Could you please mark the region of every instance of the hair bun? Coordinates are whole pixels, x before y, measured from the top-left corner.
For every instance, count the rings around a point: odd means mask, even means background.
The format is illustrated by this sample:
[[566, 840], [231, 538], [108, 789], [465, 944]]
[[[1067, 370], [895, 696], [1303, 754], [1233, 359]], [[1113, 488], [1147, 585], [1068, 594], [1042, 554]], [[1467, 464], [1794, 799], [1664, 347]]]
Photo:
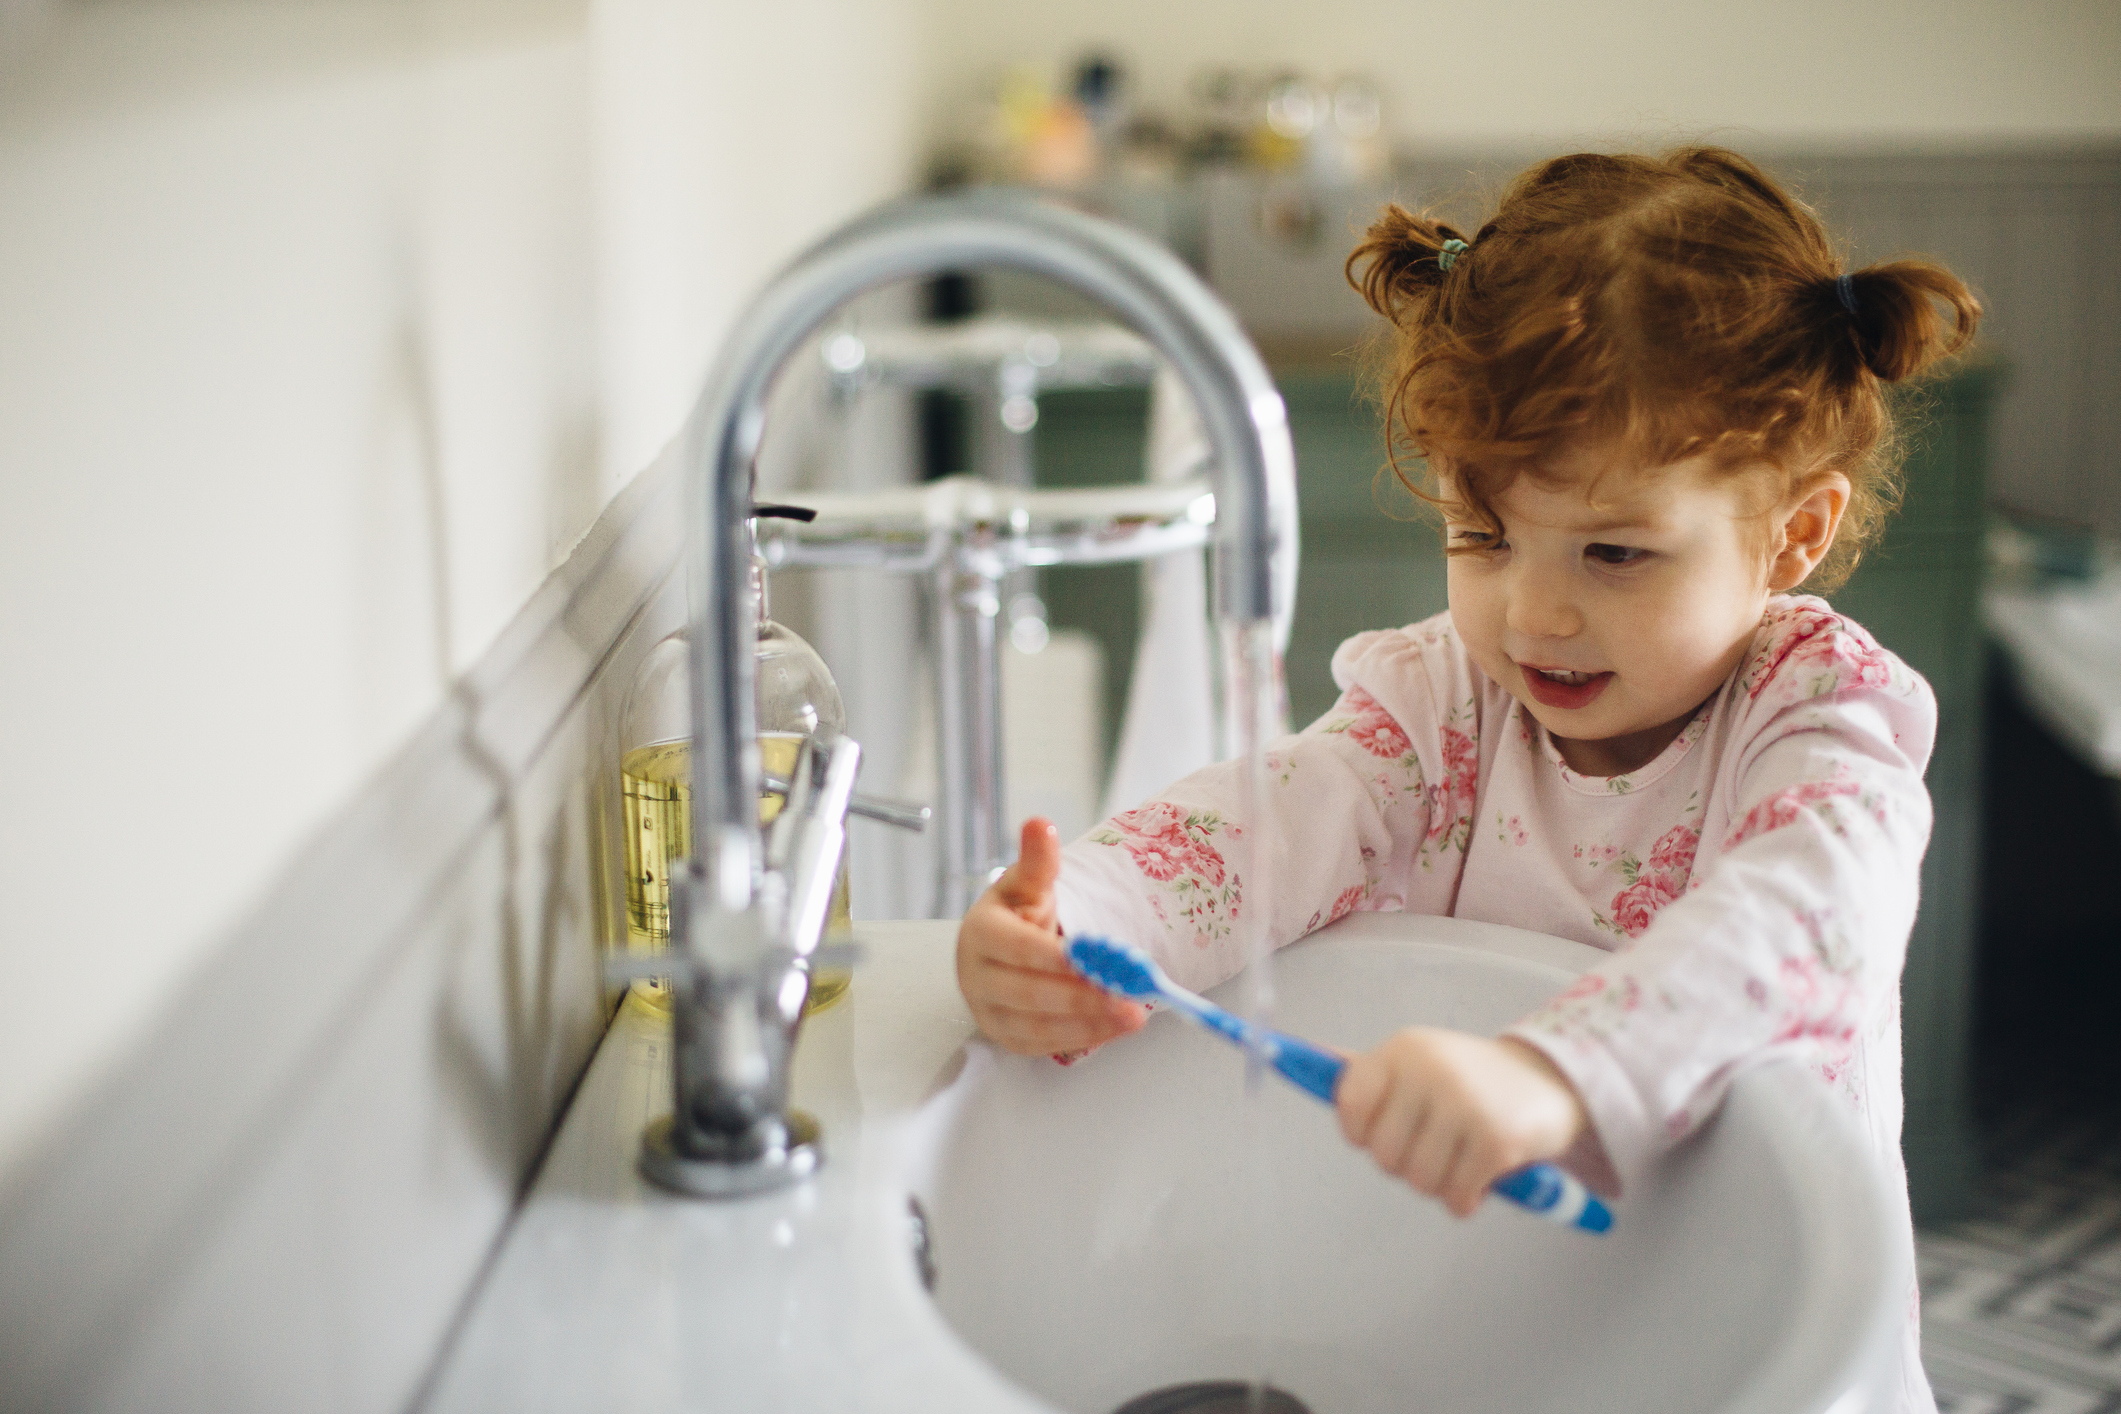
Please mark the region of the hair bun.
[[[1903, 260], [1864, 268], [1826, 283], [1827, 297], [1844, 316], [1857, 357], [1865, 369], [1886, 382], [1908, 379], [1965, 347], [1973, 338], [1983, 310], [1965, 283], [1938, 265], [1918, 260]], [[1939, 308], [1940, 302], [1951, 307], [1954, 318], [1948, 327]]]
[[1464, 241], [1464, 237], [1455, 229], [1390, 202], [1349, 257], [1345, 266], [1346, 278], [1376, 312], [1396, 324], [1417, 305], [1432, 298], [1440, 288], [1445, 271], [1439, 259], [1446, 241]]

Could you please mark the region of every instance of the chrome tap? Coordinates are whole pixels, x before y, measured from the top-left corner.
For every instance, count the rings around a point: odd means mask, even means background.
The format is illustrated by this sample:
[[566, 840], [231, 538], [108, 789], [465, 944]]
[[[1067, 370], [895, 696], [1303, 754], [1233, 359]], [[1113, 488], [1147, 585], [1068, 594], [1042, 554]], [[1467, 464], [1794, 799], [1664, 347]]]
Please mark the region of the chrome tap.
[[698, 597], [692, 637], [694, 863], [673, 880], [673, 956], [656, 962], [671, 977], [676, 1025], [674, 1114], [644, 1135], [642, 1170], [656, 1182], [683, 1192], [723, 1197], [762, 1191], [808, 1176], [821, 1160], [815, 1124], [787, 1109], [788, 1067], [797, 1027], [820, 878], [828, 891], [860, 749], [843, 738], [808, 743], [789, 804], [766, 840], [756, 817], [761, 772], [754, 725], [750, 559], [751, 471], [765, 432], [766, 391], [783, 363], [846, 301], [880, 284], [996, 265], [1050, 278], [1102, 304], [1167, 359], [1194, 400], [1213, 450], [1215, 608], [1221, 622], [1261, 626], [1282, 620], [1293, 597], [1296, 541], [1295, 471], [1283, 403], [1261, 360], [1226, 307], [1168, 250], [1130, 230], [1018, 193], [979, 193], [896, 202], [848, 224], [801, 256], [754, 301], [725, 345], [684, 431], [690, 566]]

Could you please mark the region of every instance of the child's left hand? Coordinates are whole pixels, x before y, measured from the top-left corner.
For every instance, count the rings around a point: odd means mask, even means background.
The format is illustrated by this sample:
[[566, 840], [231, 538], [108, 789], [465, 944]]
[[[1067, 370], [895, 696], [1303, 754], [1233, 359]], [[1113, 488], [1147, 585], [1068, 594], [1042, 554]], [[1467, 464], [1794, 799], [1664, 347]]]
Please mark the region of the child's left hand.
[[1507, 1172], [1563, 1154], [1588, 1128], [1588, 1116], [1571, 1083], [1537, 1050], [1511, 1039], [1495, 1040], [1443, 1029], [1409, 1027], [1374, 1049], [1349, 1059], [1334, 1098], [1344, 1134], [1351, 1143], [1368, 1151], [1381, 1168], [1442, 1201], [1458, 1217], [1469, 1216], [1478, 1206], [1491, 1182]]

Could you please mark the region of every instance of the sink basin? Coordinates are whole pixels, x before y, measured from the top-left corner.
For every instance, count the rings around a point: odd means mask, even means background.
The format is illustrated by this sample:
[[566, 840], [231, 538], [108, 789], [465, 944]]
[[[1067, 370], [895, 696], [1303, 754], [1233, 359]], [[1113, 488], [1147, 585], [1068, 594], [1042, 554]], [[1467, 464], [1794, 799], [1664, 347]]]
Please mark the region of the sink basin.
[[[1545, 1223], [1495, 1199], [1463, 1223], [1381, 1172], [1342, 1141], [1330, 1110], [1276, 1080], [1248, 1094], [1241, 1055], [1169, 1015], [1072, 1068], [970, 1045], [963, 1070], [915, 1117], [913, 1190], [926, 1211], [940, 1315], [957, 1335], [1023, 1391], [1072, 1414], [1107, 1414], [1143, 1392], [1181, 1382], [1263, 1376], [1322, 1414], [1389, 1411], [1844, 1414], [1881, 1407], [1907, 1275], [1889, 1236], [1889, 1199], [1864, 1139], [1825, 1088], [1794, 1064], [1768, 1063], [1741, 1074], [1719, 1116], [1615, 1204], [1616, 1231], [1599, 1238]], [[1366, 1048], [1405, 1024], [1443, 1025], [1492, 1034], [1604, 955], [1577, 944], [1450, 920], [1446, 946], [1433, 919], [1360, 914], [1276, 956], [1277, 1025], [1340, 1048]], [[1215, 995], [1237, 1005], [1236, 982]]]

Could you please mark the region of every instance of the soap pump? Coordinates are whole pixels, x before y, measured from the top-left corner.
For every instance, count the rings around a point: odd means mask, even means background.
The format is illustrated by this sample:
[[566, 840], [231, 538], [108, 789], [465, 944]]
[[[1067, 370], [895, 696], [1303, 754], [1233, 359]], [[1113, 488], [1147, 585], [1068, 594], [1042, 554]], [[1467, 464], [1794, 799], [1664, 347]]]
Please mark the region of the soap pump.
[[[622, 712], [620, 735], [625, 854], [626, 950], [659, 953], [670, 946], [670, 871], [692, 856], [689, 674], [692, 650], [689, 630], [681, 629], [658, 642], [647, 654], [630, 687]], [[755, 706], [763, 785], [758, 809], [762, 827], [778, 815], [804, 739], [821, 728], [845, 732], [844, 700], [823, 660], [803, 638], [769, 617], [766, 564], [756, 549], [756, 519], [760, 516], [807, 520], [816, 514], [805, 507], [754, 505], [751, 581], [758, 612], [754, 650]], [[851, 979], [845, 970], [818, 968], [811, 975], [805, 1013], [825, 1009], [846, 993]], [[825, 929], [827, 939], [844, 938], [851, 928], [846, 859], [843, 851]], [[660, 980], [633, 983], [632, 995], [653, 1009], [668, 1012], [669, 986]]]

